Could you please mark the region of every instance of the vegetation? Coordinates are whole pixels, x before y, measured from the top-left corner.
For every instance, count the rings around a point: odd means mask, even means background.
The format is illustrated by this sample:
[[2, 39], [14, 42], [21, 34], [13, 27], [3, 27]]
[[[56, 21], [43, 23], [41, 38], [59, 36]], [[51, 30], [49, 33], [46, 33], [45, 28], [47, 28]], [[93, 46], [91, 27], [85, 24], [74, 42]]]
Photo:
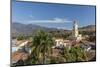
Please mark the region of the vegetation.
[[66, 62], [74, 62], [83, 61], [87, 61], [87, 57], [86, 54], [83, 49], [77, 46], [78, 47], [71, 47], [71, 49], [69, 49], [65, 47], [62, 54], [63, 56], [66, 60]]
[[17, 38], [17, 40], [23, 40], [31, 38], [32, 36], [21, 34], [16, 37], [12, 37], [14, 38], [12, 39]]
[[25, 39], [25, 36], [23, 35], [19, 35], [17, 38], [17, 40], [21, 40]]
[[[65, 47], [62, 49], [58, 49], [62, 52], [59, 53], [60, 55], [56, 57], [52, 56], [52, 47], [54, 44], [54, 42], [52, 38], [54, 37], [58, 37], [62, 38], [61, 37], [65, 38], [69, 37], [70, 34], [65, 35], [67, 34], [63, 33], [60, 33], [58, 30], [57, 33], [56, 33], [52, 32], [50, 33], [51, 32], [48, 33], [43, 30], [38, 30], [40, 31], [37, 31], [33, 37], [31, 35], [32, 40], [31, 51], [32, 51], [28, 59], [24, 61], [23, 60], [23, 65], [36, 64], [48, 64], [52, 63], [50, 64], [55, 63], [70, 62], [75, 62], [84, 61], [88, 61], [88, 60], [87, 56], [85, 52], [80, 46], [76, 46], [75, 48], [75, 46], [71, 46], [71, 48]], [[23, 35], [21, 35], [16, 39], [21, 40], [25, 39], [25, 36]], [[91, 38], [91, 36], [89, 40], [93, 41], [92, 40], [95, 38], [93, 37]], [[21, 63], [22, 65], [22, 62], [18, 63], [20, 64]], [[55, 34], [53, 35], [52, 33], [53, 33]]]
[[31, 46], [32, 52], [30, 58], [31, 59], [29, 59], [31, 64], [46, 64], [46, 60], [47, 56], [49, 56], [51, 54], [52, 48], [51, 48], [53, 44], [54, 46], [54, 43], [52, 39], [51, 35], [42, 30], [39, 30], [33, 38], [33, 45]]
[[86, 30], [88, 31], [79, 31], [80, 34], [85, 35], [94, 35], [95, 33], [95, 31], [90, 31]]
[[92, 42], [96, 42], [96, 36], [90, 36], [88, 39], [88, 41]]
[[65, 39], [69, 37], [71, 34], [71, 32], [67, 31], [51, 31], [49, 32], [52, 36], [53, 34], [53, 37], [57, 38], [61, 38]]

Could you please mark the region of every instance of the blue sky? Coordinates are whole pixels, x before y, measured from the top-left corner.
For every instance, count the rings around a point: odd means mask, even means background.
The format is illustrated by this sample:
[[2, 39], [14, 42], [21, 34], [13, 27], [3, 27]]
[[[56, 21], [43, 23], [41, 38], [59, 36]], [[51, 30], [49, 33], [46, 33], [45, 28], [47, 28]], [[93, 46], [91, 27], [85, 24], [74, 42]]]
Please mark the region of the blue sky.
[[13, 1], [12, 4], [12, 22], [17, 22], [25, 24], [30, 24], [30, 23], [43, 26], [51, 28], [58, 28], [67, 29], [71, 29], [72, 27], [73, 22], [72, 24], [73, 19], [74, 20], [77, 20], [79, 25], [80, 26], [84, 26], [92, 24], [95, 24], [95, 7], [93, 6], [85, 6], [73, 5], [69, 5], [53, 4], [40, 3], [28, 2], [17, 2]]

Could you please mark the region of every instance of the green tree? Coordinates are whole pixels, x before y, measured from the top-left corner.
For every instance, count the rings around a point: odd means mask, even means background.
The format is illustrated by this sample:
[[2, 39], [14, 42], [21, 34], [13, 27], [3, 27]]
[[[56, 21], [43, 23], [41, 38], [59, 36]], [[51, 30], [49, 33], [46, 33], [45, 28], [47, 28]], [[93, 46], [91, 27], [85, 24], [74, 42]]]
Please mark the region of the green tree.
[[72, 62], [83, 61], [87, 61], [87, 56], [84, 50], [81, 48], [77, 46], [78, 47], [71, 47], [71, 49], [69, 49], [65, 47], [62, 55], [63, 55], [63, 56], [66, 60], [66, 62]]
[[88, 41], [93, 42], [97, 41], [96, 40], [96, 36], [89, 36]]
[[[37, 32], [33, 38], [33, 45], [31, 47], [32, 49], [31, 58], [32, 56], [31, 61], [35, 64], [39, 64], [40, 63], [45, 64], [46, 62], [47, 55], [48, 56], [51, 54], [52, 48], [51, 48], [53, 44], [54, 46], [54, 43], [52, 39], [52, 36], [44, 31], [42, 30], [40, 30], [38, 31]], [[42, 57], [41, 58], [41, 56], [42, 56]]]
[[17, 38], [17, 40], [21, 40], [25, 39], [25, 36], [20, 34]]

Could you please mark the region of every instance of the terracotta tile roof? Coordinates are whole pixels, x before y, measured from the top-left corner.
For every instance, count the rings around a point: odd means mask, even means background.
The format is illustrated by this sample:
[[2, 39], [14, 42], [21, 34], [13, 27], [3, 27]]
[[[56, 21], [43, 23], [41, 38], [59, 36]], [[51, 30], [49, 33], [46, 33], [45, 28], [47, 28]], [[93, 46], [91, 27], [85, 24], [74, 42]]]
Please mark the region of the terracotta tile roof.
[[27, 59], [29, 56], [29, 54], [24, 52], [19, 51], [12, 53], [11, 59], [12, 57], [12, 62], [16, 62], [15, 63], [20, 60], [24, 60], [23, 61]]

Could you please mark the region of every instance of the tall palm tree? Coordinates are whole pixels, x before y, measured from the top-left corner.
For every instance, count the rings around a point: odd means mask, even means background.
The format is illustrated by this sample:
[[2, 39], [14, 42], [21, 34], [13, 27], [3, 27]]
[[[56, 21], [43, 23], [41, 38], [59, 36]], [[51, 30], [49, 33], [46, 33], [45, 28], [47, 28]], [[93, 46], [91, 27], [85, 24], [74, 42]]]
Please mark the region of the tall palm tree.
[[[55, 43], [53, 41], [51, 35], [42, 30], [40, 30], [36, 33], [36, 35], [33, 37], [33, 45], [31, 46], [33, 50], [32, 50], [32, 54], [34, 56], [36, 63], [39, 63], [39, 62], [41, 58], [40, 58], [40, 55], [42, 55], [42, 59], [44, 60], [42, 62], [44, 64], [46, 63], [46, 58], [48, 56], [51, 54], [51, 49], [52, 49], [51, 47], [52, 47], [52, 45], [54, 45], [53, 43]], [[33, 48], [34, 48], [34, 49]], [[40, 63], [41, 63], [41, 62]]]

